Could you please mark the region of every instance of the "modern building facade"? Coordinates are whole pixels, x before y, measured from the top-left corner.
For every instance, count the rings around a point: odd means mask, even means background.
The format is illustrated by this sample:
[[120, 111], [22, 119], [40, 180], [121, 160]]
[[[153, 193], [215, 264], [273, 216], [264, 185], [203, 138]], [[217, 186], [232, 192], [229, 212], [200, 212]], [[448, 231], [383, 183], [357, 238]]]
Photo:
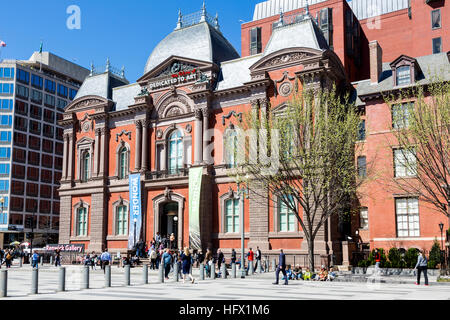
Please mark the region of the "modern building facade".
[[[372, 106], [372, 95], [398, 83], [392, 78], [393, 67], [412, 60], [396, 59], [391, 66], [391, 77], [378, 77], [374, 86], [370, 76], [376, 70], [388, 75], [389, 71], [380, 51], [400, 50], [388, 41], [367, 38], [361, 22], [370, 16], [343, 0], [313, 1], [308, 2], [272, 0], [256, 5], [254, 21], [242, 25], [242, 58], [221, 33], [217, 17], [208, 16], [204, 7], [200, 12], [184, 16], [180, 13], [175, 29], [154, 48], [145, 66], [143, 76], [134, 83], [130, 84], [109, 70], [87, 77], [74, 100], [66, 108], [60, 125], [64, 127], [64, 156], [60, 191], [61, 207], [59, 243], [84, 244], [88, 250], [98, 251], [106, 247], [111, 251], [126, 251], [138, 222], [129, 215], [138, 205], [142, 210], [142, 228], [135, 237], [149, 241], [158, 233], [164, 235], [175, 234], [178, 247], [191, 246], [193, 237], [198, 235], [199, 247], [222, 248], [225, 253], [240, 247], [240, 230], [244, 227], [246, 248], [259, 246], [264, 255], [277, 255], [280, 248], [284, 249], [290, 263], [307, 264], [307, 246], [303, 233], [293, 214], [280, 203], [271, 206], [263, 190], [251, 191], [246, 198], [238, 193], [236, 182], [230, 174], [235, 163], [233, 130], [246, 112], [264, 113], [282, 110], [292, 95], [306, 88], [327, 88], [334, 84], [343, 89], [355, 88], [355, 97], [368, 131], [362, 140], [370, 157], [371, 143], [379, 144], [377, 130], [371, 131], [380, 122], [392, 117], [386, 113], [378, 118], [377, 108]], [[377, 238], [404, 238], [396, 220], [395, 197], [390, 194], [390, 203], [362, 200], [361, 222], [368, 220], [368, 228], [358, 220], [350, 224], [333, 217], [319, 232], [315, 245], [317, 263], [341, 263], [350, 261], [348, 237], [358, 235], [367, 246], [389, 245]], [[420, 206], [422, 226], [417, 236], [415, 229], [410, 236], [424, 238], [418, 241], [402, 239], [402, 245], [432, 246], [430, 239], [439, 234], [431, 229], [434, 223]], [[417, 63], [424, 67], [437, 62], [445, 71], [449, 63], [447, 54], [427, 52], [427, 56], [416, 58]], [[408, 9], [385, 1], [389, 5], [381, 17], [408, 14]], [[190, 173], [200, 170], [201, 191], [199, 196], [191, 199], [196, 185], [189, 183]], [[135, 202], [136, 190], [129, 185], [137, 175], [139, 179], [140, 198]], [[383, 159], [392, 159], [392, 150], [387, 149]], [[429, 73], [424, 73], [419, 78], [429, 82]], [[443, 33], [444, 48], [448, 42]], [[244, 211], [244, 224], [239, 222]], [[400, 54], [408, 54], [409, 46]], [[282, 3], [287, 10], [278, 10]], [[426, 10], [435, 10], [434, 4]], [[398, 208], [404, 204], [400, 198]]]
[[29, 60], [0, 60], [0, 115], [1, 119], [0, 140], [0, 189], [3, 206], [0, 199], [0, 245], [5, 246], [12, 242], [28, 240], [27, 236], [33, 230], [36, 245], [57, 242], [59, 226], [60, 205], [57, 191], [61, 177], [63, 149], [62, 135], [63, 130], [56, 122], [62, 118], [65, 107], [72, 101], [85, 77], [89, 74], [88, 70], [48, 52], [34, 52]]

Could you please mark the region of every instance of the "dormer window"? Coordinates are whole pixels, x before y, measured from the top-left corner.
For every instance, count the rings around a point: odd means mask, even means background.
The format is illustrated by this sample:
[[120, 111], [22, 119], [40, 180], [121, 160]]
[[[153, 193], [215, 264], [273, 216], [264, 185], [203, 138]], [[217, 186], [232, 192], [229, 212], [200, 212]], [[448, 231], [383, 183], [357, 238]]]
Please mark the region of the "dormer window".
[[402, 55], [389, 64], [392, 70], [393, 80], [393, 86], [403, 86], [412, 84], [418, 79], [421, 74], [419, 65], [416, 59], [410, 57], [405, 55]]
[[410, 66], [401, 66], [396, 69], [397, 84], [398, 86], [410, 84], [411, 82], [411, 77]]

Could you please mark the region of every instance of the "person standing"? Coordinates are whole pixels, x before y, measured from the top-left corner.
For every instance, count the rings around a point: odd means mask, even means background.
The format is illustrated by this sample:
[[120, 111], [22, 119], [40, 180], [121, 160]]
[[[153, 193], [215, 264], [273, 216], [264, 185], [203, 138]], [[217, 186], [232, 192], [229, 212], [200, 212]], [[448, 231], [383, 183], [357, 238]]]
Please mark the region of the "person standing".
[[421, 272], [423, 272], [425, 280], [425, 286], [428, 286], [427, 266], [428, 261], [425, 254], [425, 250], [422, 250], [419, 254], [417, 262], [415, 268], [417, 271], [417, 282], [414, 284], [419, 285], [420, 285], [420, 280]]
[[262, 256], [261, 251], [259, 248], [259, 246], [257, 246], [257, 251], [256, 249], [255, 255], [257, 263], [256, 262], [256, 267], [261, 266], [261, 271], [262, 269], [261, 260]]
[[32, 260], [32, 267], [38, 269], [39, 260], [39, 256], [36, 251], [33, 251]]
[[[249, 251], [247, 255], [248, 259], [248, 262], [247, 271], [251, 270], [250, 269], [250, 263], [253, 267], [254, 253], [252, 250], [252, 248], [249, 248]], [[254, 271], [254, 268], [253, 269]]]
[[[213, 259], [213, 255], [211, 249], [208, 248], [207, 251], [205, 258], [205, 267], [207, 276], [209, 277], [211, 276], [211, 272]], [[213, 270], [214, 272], [216, 271], [214, 270]]]
[[56, 249], [55, 252], [55, 267], [61, 266], [61, 254], [60, 249]]
[[284, 285], [288, 285], [288, 279], [285, 268], [286, 268], [285, 254], [283, 253], [283, 249], [281, 249], [280, 252], [279, 258], [279, 262], [278, 266], [276, 270], [276, 282], [272, 283], [274, 284], [278, 284], [279, 282], [279, 274], [281, 270], [285, 280]]
[[100, 258], [101, 262], [101, 268], [104, 272], [105, 274], [105, 266], [110, 264], [110, 263], [112, 260], [110, 253], [109, 254], [108, 249], [105, 249], [103, 253], [102, 253]]
[[189, 277], [192, 283], [194, 283], [194, 279], [190, 273], [191, 265], [191, 256], [190, 251], [188, 247], [185, 247], [183, 253], [181, 253], [182, 268], [183, 278], [183, 283], [185, 283], [186, 277]]
[[232, 265], [234, 263], [236, 263], [236, 252], [234, 248], [232, 248], [231, 255], [231, 261]]
[[224, 255], [222, 251], [220, 250], [222, 249], [218, 249], [218, 259], [217, 259], [219, 274], [220, 272], [221, 265], [224, 261]]
[[375, 269], [376, 273], [379, 273], [380, 272], [380, 268], [381, 256], [377, 248], [376, 247], [375, 252], [374, 258], [376, 263], [375, 265]]
[[156, 249], [152, 248], [150, 254], [149, 254], [151, 265], [151, 269], [156, 270], [157, 268], [157, 255], [158, 257]]
[[167, 248], [161, 258], [161, 263], [164, 268], [165, 274], [165, 278], [166, 280], [170, 279], [168, 277], [171, 267], [172, 261], [172, 256], [170, 253], [168, 248]]

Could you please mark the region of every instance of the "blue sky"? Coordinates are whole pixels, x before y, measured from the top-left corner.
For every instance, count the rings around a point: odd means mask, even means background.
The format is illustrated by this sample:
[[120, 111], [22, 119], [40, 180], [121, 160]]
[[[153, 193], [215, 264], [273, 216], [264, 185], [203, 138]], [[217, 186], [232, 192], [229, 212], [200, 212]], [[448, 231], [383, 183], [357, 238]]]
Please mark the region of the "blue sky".
[[[4, 2], [1, 9], [2, 13], [0, 20], [0, 40], [7, 42], [7, 48], [2, 48], [1, 59], [28, 59], [34, 51], [38, 51], [41, 39], [43, 43], [43, 50], [52, 52], [68, 60], [89, 68], [91, 61], [96, 65], [105, 65], [106, 57], [110, 58], [112, 66], [119, 68], [125, 66], [127, 79], [132, 83], [142, 75], [147, 58], [156, 44], [176, 27], [179, 9], [186, 14], [200, 10], [203, 0], [168, 0], [164, 1], [148, 0], [17, 0]], [[241, 20], [247, 22], [252, 20], [255, 4], [263, 0], [232, 0], [228, 1], [206, 0], [207, 11], [211, 14], [219, 13], [219, 22], [222, 32], [240, 54]], [[65, 12], [70, 5], [78, 5], [81, 11], [81, 30], [69, 30], [65, 24], [70, 15]]]

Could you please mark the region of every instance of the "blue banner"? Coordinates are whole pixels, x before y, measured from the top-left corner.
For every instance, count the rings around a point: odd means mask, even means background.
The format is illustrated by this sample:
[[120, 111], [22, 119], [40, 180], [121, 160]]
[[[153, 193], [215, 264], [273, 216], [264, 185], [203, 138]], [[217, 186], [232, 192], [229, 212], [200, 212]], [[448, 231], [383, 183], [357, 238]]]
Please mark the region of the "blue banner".
[[128, 249], [133, 249], [136, 243], [140, 238], [142, 221], [141, 204], [141, 191], [140, 174], [131, 174], [129, 177], [129, 185], [130, 207], [129, 228]]

